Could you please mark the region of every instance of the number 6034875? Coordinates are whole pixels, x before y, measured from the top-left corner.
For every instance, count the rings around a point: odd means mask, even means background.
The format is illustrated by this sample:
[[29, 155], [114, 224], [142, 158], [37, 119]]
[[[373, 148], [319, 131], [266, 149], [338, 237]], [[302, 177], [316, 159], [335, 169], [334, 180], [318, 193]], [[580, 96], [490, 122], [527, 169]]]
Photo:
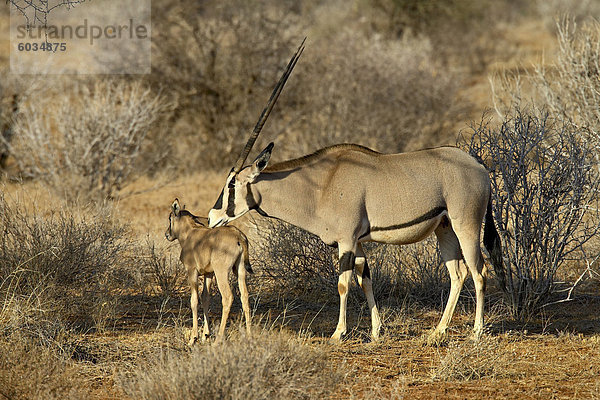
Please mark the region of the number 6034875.
[[35, 43], [18, 43], [17, 47], [18, 51], [25, 51], [29, 52], [31, 51], [35, 52], [40, 51], [55, 52], [59, 51], [63, 52], [67, 50], [66, 43], [59, 43], [45, 42], [39, 43], [33, 42]]

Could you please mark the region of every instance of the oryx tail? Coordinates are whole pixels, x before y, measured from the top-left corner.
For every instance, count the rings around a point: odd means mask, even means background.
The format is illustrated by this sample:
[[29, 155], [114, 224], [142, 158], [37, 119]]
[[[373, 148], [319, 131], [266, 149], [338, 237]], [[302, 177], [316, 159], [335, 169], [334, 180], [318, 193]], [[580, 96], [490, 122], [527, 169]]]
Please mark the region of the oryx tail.
[[506, 279], [502, 255], [501, 241], [494, 222], [492, 207], [492, 198], [491, 193], [488, 201], [485, 219], [484, 235], [483, 240], [484, 245], [490, 256], [490, 260], [497, 277], [500, 281], [501, 287], [504, 291], [506, 288]]

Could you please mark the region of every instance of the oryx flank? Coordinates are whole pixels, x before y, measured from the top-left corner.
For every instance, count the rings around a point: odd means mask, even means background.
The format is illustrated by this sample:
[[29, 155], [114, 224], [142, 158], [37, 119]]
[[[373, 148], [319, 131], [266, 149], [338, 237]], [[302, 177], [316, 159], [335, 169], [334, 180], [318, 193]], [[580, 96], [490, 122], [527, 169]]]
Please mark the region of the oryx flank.
[[281, 89], [302, 51], [302, 45], [286, 70], [240, 157], [226, 179], [225, 187], [209, 214], [209, 227], [221, 226], [253, 210], [265, 216], [281, 219], [317, 235], [326, 243], [338, 246], [340, 267], [338, 287], [340, 298], [340, 311], [338, 325], [331, 339], [338, 340], [346, 331], [346, 307], [348, 290], [354, 267], [360, 284], [365, 294], [371, 311], [373, 339], [378, 339], [381, 324], [373, 294], [370, 273], [361, 242], [372, 241], [383, 243], [406, 244], [421, 241], [434, 232], [439, 240], [440, 252], [451, 276], [451, 290], [443, 315], [430, 339], [436, 340], [443, 337], [456, 305], [464, 281], [470, 271], [475, 284], [476, 296], [475, 335], [480, 336], [483, 327], [484, 290], [486, 277], [480, 245], [480, 232], [484, 215], [486, 219], [484, 242], [499, 277], [504, 279], [500, 242], [491, 214], [490, 183], [486, 169], [467, 153], [451, 146], [400, 154], [382, 154], [359, 145], [343, 144], [325, 148], [306, 156], [267, 167], [274, 143], [269, 144], [250, 165], [244, 166], [245, 160]]
[[248, 256], [248, 242], [246, 236], [238, 229], [232, 226], [209, 229], [206, 218], [198, 217], [181, 208], [176, 198], [171, 207], [171, 211], [169, 215], [169, 225], [164, 236], [170, 241], [178, 240], [181, 247], [180, 259], [186, 268], [191, 292], [191, 306], [193, 317], [193, 326], [189, 345], [192, 346], [198, 338], [198, 319], [197, 315], [198, 301], [198, 274], [205, 276], [203, 281], [202, 300], [204, 319], [202, 343], [209, 337], [208, 311], [210, 299], [210, 289], [211, 281], [215, 276], [222, 299], [222, 317], [217, 337], [217, 341], [223, 338], [226, 324], [233, 299], [232, 292], [228, 280], [228, 273], [231, 269], [237, 275], [243, 309], [245, 316], [247, 332], [250, 333], [250, 312], [246, 282], [246, 272], [252, 272]]

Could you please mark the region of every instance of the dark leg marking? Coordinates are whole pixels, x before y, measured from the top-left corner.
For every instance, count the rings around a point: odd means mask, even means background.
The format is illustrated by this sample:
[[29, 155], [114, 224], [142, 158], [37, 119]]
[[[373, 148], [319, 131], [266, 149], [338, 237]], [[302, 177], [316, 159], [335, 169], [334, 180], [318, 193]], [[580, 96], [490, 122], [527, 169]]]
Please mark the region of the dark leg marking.
[[344, 272], [349, 270], [353, 270], [355, 262], [355, 257], [354, 253], [350, 252], [344, 252], [339, 261], [340, 275]]

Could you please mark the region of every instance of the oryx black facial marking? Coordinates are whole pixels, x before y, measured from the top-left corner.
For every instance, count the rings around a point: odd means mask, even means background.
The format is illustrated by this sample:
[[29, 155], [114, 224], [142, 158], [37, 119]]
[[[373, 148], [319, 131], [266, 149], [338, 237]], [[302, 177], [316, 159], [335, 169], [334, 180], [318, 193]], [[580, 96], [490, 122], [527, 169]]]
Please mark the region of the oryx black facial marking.
[[234, 175], [231, 179], [228, 184], [228, 201], [226, 213], [228, 217], [234, 217], [235, 215], [235, 188], [236, 176]]
[[353, 270], [355, 263], [355, 257], [354, 253], [350, 252], [345, 252], [342, 256], [339, 261], [339, 273], [341, 274], [346, 271], [351, 270]]
[[223, 206], [223, 201], [224, 189], [223, 189], [220, 194], [216, 202], [213, 207], [213, 209], [221, 209]]

